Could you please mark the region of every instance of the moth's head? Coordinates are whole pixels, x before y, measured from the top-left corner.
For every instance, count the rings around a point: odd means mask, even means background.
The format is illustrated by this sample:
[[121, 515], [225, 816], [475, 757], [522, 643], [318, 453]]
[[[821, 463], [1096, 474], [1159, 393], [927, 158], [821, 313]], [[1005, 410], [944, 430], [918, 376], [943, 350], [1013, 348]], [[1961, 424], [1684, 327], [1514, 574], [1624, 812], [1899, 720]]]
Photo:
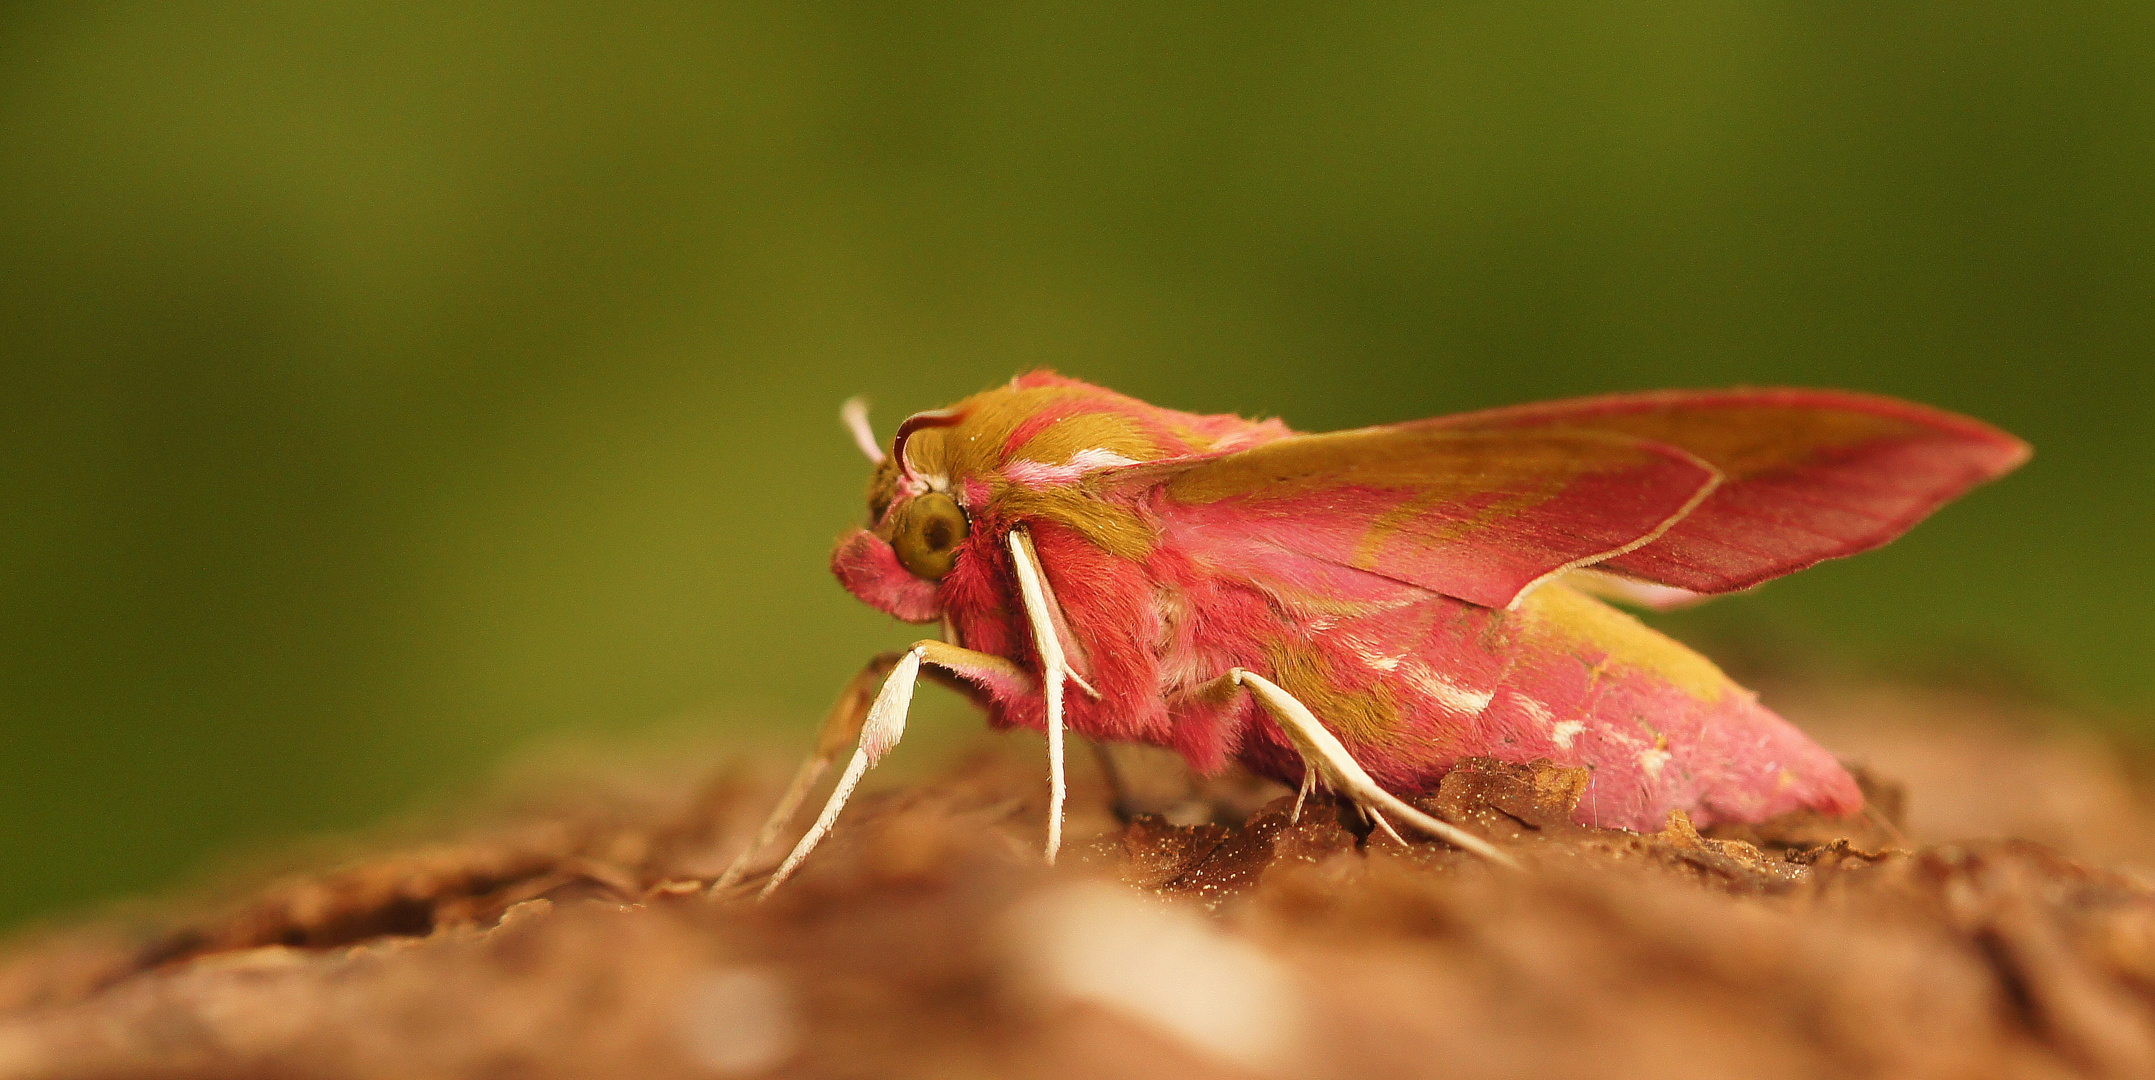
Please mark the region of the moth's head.
[[930, 622], [942, 615], [938, 584], [984, 560], [997, 560], [1004, 532], [1019, 521], [1040, 520], [1067, 524], [1114, 554], [1140, 558], [1152, 543], [1151, 530], [1097, 481], [1130, 466], [1235, 449], [1288, 434], [1276, 421], [1255, 423], [1231, 416], [1202, 416], [1165, 409], [1052, 373], [1036, 371], [942, 409], [914, 414], [900, 424], [887, 449], [876, 439], [859, 398], [847, 403], [841, 414], [860, 449], [874, 464], [867, 492], [867, 525], [840, 538], [832, 568], [848, 590], [871, 605], [905, 621]]

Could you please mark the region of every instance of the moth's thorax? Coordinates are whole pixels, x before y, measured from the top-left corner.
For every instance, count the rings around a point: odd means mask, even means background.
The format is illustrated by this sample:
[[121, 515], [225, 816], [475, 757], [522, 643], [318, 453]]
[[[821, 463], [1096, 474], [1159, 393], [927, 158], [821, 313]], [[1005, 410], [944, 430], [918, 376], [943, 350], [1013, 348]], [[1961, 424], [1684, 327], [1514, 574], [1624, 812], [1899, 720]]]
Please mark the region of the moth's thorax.
[[[1173, 459], [1230, 452], [1292, 434], [1276, 421], [1251, 421], [1231, 415], [1201, 415], [1166, 409], [1050, 373], [1034, 373], [908, 421], [869, 479], [869, 527], [841, 536], [833, 555], [833, 570], [849, 592], [877, 609], [909, 622], [930, 622], [948, 615], [959, 626], [1015, 607], [1015, 587], [1001, 550], [1010, 522], [1065, 526], [1102, 550], [1124, 558], [1142, 559], [1158, 541], [1156, 526], [1144, 519], [1130, 499], [1110, 490], [1117, 471]], [[892, 549], [894, 531], [904, 525], [908, 503], [933, 493], [956, 500], [972, 526], [949, 571], [941, 580], [926, 579], [908, 569]]]
[[968, 478], [1005, 481], [1034, 488], [1071, 483], [1101, 469], [1243, 448], [1290, 433], [1275, 421], [1257, 422], [1230, 415], [1200, 415], [1162, 408], [1094, 386], [1044, 373], [1034, 373], [935, 411], [955, 422], [913, 431], [898, 466], [912, 492], [954, 485]]

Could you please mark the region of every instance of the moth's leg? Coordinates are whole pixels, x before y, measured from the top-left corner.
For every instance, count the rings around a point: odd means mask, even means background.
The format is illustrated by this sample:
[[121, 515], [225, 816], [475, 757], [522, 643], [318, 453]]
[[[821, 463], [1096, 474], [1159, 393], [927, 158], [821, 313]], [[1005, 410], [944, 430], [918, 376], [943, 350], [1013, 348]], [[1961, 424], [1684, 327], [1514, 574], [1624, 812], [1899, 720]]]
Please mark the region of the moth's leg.
[[1008, 541], [1028, 620], [1042, 664], [1042, 681], [1046, 702], [1046, 732], [1050, 769], [1050, 802], [1045, 849], [1045, 860], [1053, 865], [1059, 850], [1066, 789], [1063, 730], [1065, 681], [1071, 681], [1097, 696], [1097, 692], [1071, 671], [1058, 629], [1058, 614], [1052, 607], [1052, 592], [1028, 532], [1021, 526], [1009, 531]]
[[[1047, 576], [1028, 532], [1021, 526], [1013, 530], [1013, 535], [1021, 537], [1024, 553], [1021, 560], [1029, 566], [1040, 593], [1038, 605], [1028, 601], [1028, 621], [1038, 632], [1039, 612], [1043, 611], [1055, 642], [1062, 654], [1062, 665], [1069, 681], [1095, 699], [1101, 695], [1083, 676], [1079, 668], [1086, 666], [1082, 643], [1069, 628], [1066, 614], [1050, 580]], [[1021, 595], [1025, 589], [1021, 578]]]
[[857, 749], [814, 824], [792, 849], [760, 892], [764, 897], [786, 880], [829, 831], [865, 773], [900, 741], [922, 664], [931, 664], [978, 684], [1030, 688], [1032, 678], [1009, 660], [930, 639], [919, 641], [897, 658], [858, 727]]
[[1316, 788], [1318, 781], [1318, 770], [1309, 764], [1305, 758], [1305, 771], [1297, 792], [1290, 818], [1290, 824], [1298, 824], [1300, 815], [1309, 796]]
[[1389, 811], [1425, 833], [1504, 866], [1518, 868], [1512, 858], [1479, 837], [1421, 811], [1379, 786], [1304, 704], [1270, 680], [1239, 667], [1197, 692], [1216, 694], [1232, 686], [1246, 687], [1269, 710], [1305, 762], [1304, 793], [1317, 781], [1347, 797], [1397, 841], [1400, 836], [1381, 811]]
[[1088, 739], [1096, 760], [1097, 765], [1110, 791], [1112, 811], [1120, 823], [1127, 825], [1133, 821], [1137, 813], [1136, 805], [1120, 766], [1107, 744], [1099, 741]]
[[815, 749], [799, 768], [783, 795], [749, 845], [736, 857], [711, 887], [712, 894], [721, 893], [735, 885], [797, 814], [802, 804], [832, 762], [857, 740], [877, 686], [902, 658], [899, 652], [886, 652], [875, 657], [849, 681], [823, 722]]

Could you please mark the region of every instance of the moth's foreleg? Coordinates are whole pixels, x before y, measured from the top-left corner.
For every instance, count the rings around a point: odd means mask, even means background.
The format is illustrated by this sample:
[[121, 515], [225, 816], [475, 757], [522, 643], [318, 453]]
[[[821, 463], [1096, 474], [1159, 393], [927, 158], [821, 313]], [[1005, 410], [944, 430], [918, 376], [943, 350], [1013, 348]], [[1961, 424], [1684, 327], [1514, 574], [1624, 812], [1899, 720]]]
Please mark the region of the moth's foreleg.
[[[1501, 865], [1517, 869], [1516, 861], [1481, 838], [1419, 810], [1378, 785], [1304, 704], [1269, 679], [1241, 668], [1236, 668], [1197, 692], [1219, 693], [1232, 686], [1246, 687], [1273, 716], [1303, 760], [1306, 772], [1301, 789], [1306, 796], [1315, 779], [1354, 802], [1395, 840], [1401, 837], [1380, 810], [1398, 816], [1420, 831]], [[1298, 795], [1297, 812], [1302, 800]]]
[[[939, 640], [922, 640], [897, 656], [864, 715], [850, 728], [856, 735], [856, 750], [816, 820], [774, 872], [759, 895], [766, 896], [791, 875], [829, 831], [862, 778], [902, 737], [910, 704], [923, 664], [943, 669], [967, 681], [985, 686], [1030, 687], [1032, 677], [1006, 659], [954, 646]], [[843, 741], [828, 723], [817, 752], [836, 738], [842, 750]], [[872, 678], [867, 671], [858, 678]]]
[[713, 894], [721, 893], [735, 885], [791, 821], [832, 762], [857, 741], [877, 688], [901, 659], [902, 653], [888, 652], [875, 657], [849, 681], [825, 719], [813, 752], [801, 765], [779, 801], [748, 846], [742, 850], [710, 888]]
[[1050, 768], [1050, 805], [1048, 814], [1045, 860], [1053, 865], [1059, 851], [1066, 786], [1064, 743], [1064, 699], [1066, 682], [1074, 682], [1097, 697], [1097, 692], [1076, 675], [1070, 666], [1058, 626], [1059, 612], [1055, 610], [1052, 590], [1028, 532], [1022, 527], [1011, 528], [1007, 539], [1023, 603], [1042, 666], [1042, 683], [1045, 699], [1045, 726]]

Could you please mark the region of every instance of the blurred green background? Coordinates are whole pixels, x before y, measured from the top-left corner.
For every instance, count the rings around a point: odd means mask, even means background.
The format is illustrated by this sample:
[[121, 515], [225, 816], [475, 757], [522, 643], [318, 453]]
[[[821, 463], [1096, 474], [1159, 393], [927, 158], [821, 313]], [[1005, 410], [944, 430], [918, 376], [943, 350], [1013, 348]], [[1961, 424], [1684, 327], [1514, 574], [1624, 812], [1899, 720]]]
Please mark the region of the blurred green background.
[[1176, 408], [1275, 414], [1314, 430], [1585, 392], [1747, 382], [1847, 386], [1971, 411], [2035, 442], [2036, 461], [1884, 550], [1725, 603], [1746, 626], [1860, 657], [1971, 647], [2020, 669], [2097, 721], [2129, 727], [2155, 715], [2155, 5], [1291, 4], [892, 4], [0, 5], [0, 589], [0, 923], [168, 881], [216, 849], [359, 824], [474, 779], [537, 739], [699, 727], [803, 745], [814, 718], [866, 654], [911, 635], [843, 594], [824, 570], [829, 541], [858, 515], [865, 467], [834, 420], [839, 400], [865, 391], [889, 424], [1034, 366], [1052, 366]]

